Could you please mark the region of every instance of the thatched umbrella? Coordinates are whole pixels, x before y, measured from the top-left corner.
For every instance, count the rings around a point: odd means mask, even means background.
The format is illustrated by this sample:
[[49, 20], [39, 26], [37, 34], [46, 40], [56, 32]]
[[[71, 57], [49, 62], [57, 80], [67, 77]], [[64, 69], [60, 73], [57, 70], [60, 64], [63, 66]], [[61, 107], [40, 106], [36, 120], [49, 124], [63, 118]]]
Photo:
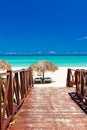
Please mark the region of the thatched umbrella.
[[42, 61], [38, 62], [35, 64], [33, 64], [29, 67], [32, 68], [33, 71], [42, 72], [43, 74], [43, 80], [44, 78], [44, 72], [49, 71], [53, 72], [57, 70], [58, 68], [56, 65], [48, 61]]
[[0, 60], [0, 70], [11, 70], [11, 65], [9, 63], [2, 60]]

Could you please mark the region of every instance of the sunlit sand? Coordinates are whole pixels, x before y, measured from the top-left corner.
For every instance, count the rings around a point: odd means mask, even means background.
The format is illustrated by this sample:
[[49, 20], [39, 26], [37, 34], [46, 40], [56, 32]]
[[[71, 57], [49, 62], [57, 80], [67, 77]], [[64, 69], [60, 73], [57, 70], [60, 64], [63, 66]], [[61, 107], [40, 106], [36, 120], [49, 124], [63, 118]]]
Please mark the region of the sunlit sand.
[[48, 83], [42, 84], [44, 83], [40, 84], [34, 84], [34, 86], [39, 87], [66, 87], [67, 73], [68, 68], [71, 68], [75, 70], [76, 69], [86, 69], [87, 71], [87, 67], [58, 67], [58, 70], [54, 72], [49, 72], [45, 73], [45, 76], [50, 76], [52, 79], [52, 83]]
[[[34, 84], [35, 87], [66, 87], [66, 86], [67, 72], [68, 68], [77, 69], [86, 69], [87, 71], [87, 67], [58, 67], [58, 70], [54, 72], [47, 72], [46, 71], [45, 76], [48, 76], [52, 78], [52, 83], [42, 83]], [[12, 67], [12, 70], [17, 70], [22, 69], [27, 67]], [[0, 71], [0, 72], [4, 72], [2, 71]], [[36, 73], [35, 74], [36, 76]]]

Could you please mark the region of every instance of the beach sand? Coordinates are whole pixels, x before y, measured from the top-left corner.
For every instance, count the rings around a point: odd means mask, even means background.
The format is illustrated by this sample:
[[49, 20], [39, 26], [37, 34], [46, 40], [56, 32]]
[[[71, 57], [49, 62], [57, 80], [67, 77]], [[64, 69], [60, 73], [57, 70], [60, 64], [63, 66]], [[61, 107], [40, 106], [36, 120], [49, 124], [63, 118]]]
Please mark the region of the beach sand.
[[[52, 83], [38, 84], [34, 84], [34, 86], [39, 86], [37, 87], [41, 86], [40, 87], [42, 86], [45, 87], [43, 86], [48, 87], [65, 87], [66, 86], [66, 82], [67, 72], [68, 67], [58, 67], [58, 70], [54, 72], [45, 72], [45, 76], [51, 77], [52, 79]], [[12, 70], [17, 70], [25, 68], [26, 67], [12, 67]], [[34, 76], [38, 75], [37, 74], [36, 72]]]
[[66, 87], [67, 73], [68, 68], [75, 69], [73, 70], [79, 69], [83, 69], [87, 70], [87, 67], [58, 67], [58, 70], [54, 72], [49, 72], [45, 73], [46, 76], [50, 76], [51, 77], [53, 82], [52, 83], [38, 84], [34, 84], [34, 86], [37, 86], [40, 87], [38, 86], [42, 87], [40, 86], [45, 87]]
[[[68, 68], [75, 69], [73, 70], [78, 69], [83, 69], [87, 70], [87, 67], [58, 67], [58, 70], [54, 72], [47, 72], [46, 71], [45, 76], [48, 76], [52, 78], [52, 83], [38, 84], [34, 84], [34, 86], [35, 86], [38, 87], [36, 86], [41, 87], [66, 87], [66, 86], [67, 72]], [[12, 67], [12, 70], [17, 70], [24, 69], [27, 67]]]
[[46, 71], [45, 76], [51, 77], [52, 79], [52, 83], [38, 84], [34, 84], [34, 86], [38, 86], [39, 87], [40, 86], [45, 87], [43, 86], [48, 87], [65, 87], [66, 85], [67, 69], [66, 67], [60, 67], [57, 71], [53, 72], [47, 72]]

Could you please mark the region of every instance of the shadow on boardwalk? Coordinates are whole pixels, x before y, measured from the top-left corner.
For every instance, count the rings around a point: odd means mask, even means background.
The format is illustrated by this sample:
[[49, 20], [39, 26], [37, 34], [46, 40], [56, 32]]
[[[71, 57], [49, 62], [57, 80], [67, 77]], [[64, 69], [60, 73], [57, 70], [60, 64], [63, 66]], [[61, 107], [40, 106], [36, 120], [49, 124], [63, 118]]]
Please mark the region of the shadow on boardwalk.
[[87, 115], [80, 109], [78, 105], [73, 102], [68, 94], [69, 92], [74, 91], [74, 88], [68, 88], [42, 87], [36, 87], [32, 89], [31, 90], [28, 96], [27, 96], [25, 101], [22, 107], [19, 111], [17, 115], [16, 115], [14, 120], [12, 124], [8, 129], [9, 130], [86, 130], [87, 128]]

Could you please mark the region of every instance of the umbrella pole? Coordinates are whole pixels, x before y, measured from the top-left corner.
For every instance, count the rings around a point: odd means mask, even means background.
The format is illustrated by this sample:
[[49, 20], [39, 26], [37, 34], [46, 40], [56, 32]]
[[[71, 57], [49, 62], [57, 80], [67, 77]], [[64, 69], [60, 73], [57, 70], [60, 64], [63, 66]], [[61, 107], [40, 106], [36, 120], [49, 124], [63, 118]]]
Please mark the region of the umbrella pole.
[[43, 72], [43, 82], [44, 80], [44, 70]]

